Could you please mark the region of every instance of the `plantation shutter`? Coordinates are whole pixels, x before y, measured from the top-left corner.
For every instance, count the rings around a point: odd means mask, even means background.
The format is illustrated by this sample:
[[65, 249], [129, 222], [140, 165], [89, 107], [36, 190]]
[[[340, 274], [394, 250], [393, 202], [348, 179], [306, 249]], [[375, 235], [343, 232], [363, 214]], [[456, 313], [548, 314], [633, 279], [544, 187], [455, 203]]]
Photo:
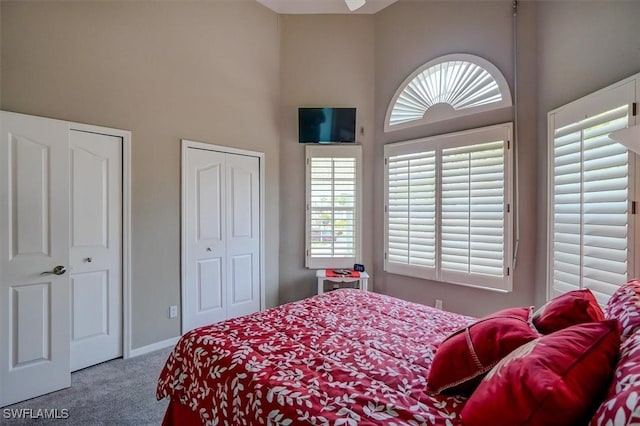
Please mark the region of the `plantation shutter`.
[[509, 145], [512, 127], [510, 123], [501, 125], [387, 145], [385, 147], [385, 270], [393, 273], [501, 291], [510, 291], [512, 283], [508, 266], [511, 259], [511, 216], [508, 210], [511, 200], [511, 159]]
[[352, 267], [358, 259], [359, 243], [359, 170], [360, 148], [356, 146], [347, 147], [321, 146], [309, 147], [307, 149], [307, 266], [311, 268], [337, 268]]
[[436, 249], [436, 162], [435, 151], [426, 151], [417, 153], [392, 156], [388, 158], [388, 261], [393, 264], [410, 269], [414, 266], [422, 267], [426, 276], [435, 277]]
[[442, 261], [443, 277], [446, 277], [446, 271], [454, 271], [467, 274], [480, 274], [502, 278], [504, 273], [505, 257], [505, 172], [504, 161], [506, 141], [496, 141], [483, 144], [444, 149], [442, 163]]
[[[576, 289], [589, 288], [603, 306], [618, 287], [628, 280], [630, 245], [630, 208], [629, 154], [624, 146], [607, 138], [610, 132], [627, 127], [629, 120], [628, 87], [622, 86], [608, 93], [571, 104], [566, 109], [550, 115], [551, 133], [553, 138], [552, 155], [552, 181], [550, 253], [551, 275], [551, 297]], [[581, 109], [586, 109], [579, 120], [565, 119]]]

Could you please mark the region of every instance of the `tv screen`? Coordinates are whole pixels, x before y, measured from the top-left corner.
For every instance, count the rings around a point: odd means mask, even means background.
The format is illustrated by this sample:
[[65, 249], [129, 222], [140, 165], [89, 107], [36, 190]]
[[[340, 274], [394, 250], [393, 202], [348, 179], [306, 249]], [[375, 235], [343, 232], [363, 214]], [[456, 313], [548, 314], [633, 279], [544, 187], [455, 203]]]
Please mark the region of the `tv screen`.
[[356, 108], [299, 108], [299, 143], [333, 143], [346, 142], [351, 143], [355, 142], [355, 132]]

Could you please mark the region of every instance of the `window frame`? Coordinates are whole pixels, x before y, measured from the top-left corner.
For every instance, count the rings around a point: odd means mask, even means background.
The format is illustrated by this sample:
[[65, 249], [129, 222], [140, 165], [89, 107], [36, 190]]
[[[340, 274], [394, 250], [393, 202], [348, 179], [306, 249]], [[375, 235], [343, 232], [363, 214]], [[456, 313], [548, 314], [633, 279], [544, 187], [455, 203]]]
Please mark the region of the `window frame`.
[[[331, 144], [310, 144], [305, 146], [305, 267], [311, 269], [353, 268], [354, 263], [361, 263], [362, 221], [362, 146], [358, 144], [343, 145]], [[311, 257], [311, 158], [355, 158], [355, 206], [354, 219], [355, 223], [354, 230], [354, 243], [355, 257]]]
[[[422, 65], [412, 72], [398, 87], [387, 108], [384, 124], [384, 133], [441, 121], [458, 118], [483, 112], [512, 107], [512, 97], [509, 85], [501, 71], [493, 64], [480, 56], [464, 53], [454, 53], [435, 58]], [[427, 106], [430, 102], [429, 96], [441, 95], [437, 81], [443, 84], [442, 88], [447, 87], [458, 87], [460, 81], [456, 81], [458, 74], [439, 73], [434, 81], [425, 81], [424, 73], [450, 62], [456, 62], [467, 65], [472, 65], [482, 72], [488, 74], [501, 95], [501, 99], [475, 106], [456, 109], [449, 103], [441, 104], [440, 102]], [[424, 106], [424, 111], [421, 118], [415, 118], [397, 123], [391, 123], [396, 107], [403, 109], [399, 105], [407, 92], [411, 92], [409, 97], [413, 105], [415, 100], [418, 105]], [[478, 95], [478, 90], [468, 91], [469, 96]], [[447, 105], [446, 109], [441, 107]]]
[[[513, 165], [513, 124], [510, 122], [501, 124], [390, 144], [384, 145], [384, 271], [395, 274], [506, 293], [512, 291], [513, 234], [513, 188], [514, 184]], [[441, 269], [442, 247], [442, 197], [441, 192], [442, 178], [441, 174], [442, 166], [441, 154], [444, 149], [475, 145], [504, 140], [504, 192], [503, 196], [504, 232], [503, 274], [502, 278], [475, 273], [464, 273]], [[434, 150], [436, 154], [436, 176], [436, 221], [435, 268], [397, 263], [389, 261], [389, 157]]]
[[[628, 103], [629, 117], [628, 127], [637, 123], [637, 118], [633, 113], [633, 103], [637, 103], [637, 99], [640, 79], [639, 73], [580, 98], [547, 113], [547, 193], [546, 200], [547, 204], [546, 229], [547, 244], [546, 269], [546, 299], [550, 300], [559, 294], [554, 293], [554, 199], [554, 164], [555, 130], [564, 126], [577, 123], [590, 117], [606, 112], [616, 103], [621, 106]], [[636, 182], [638, 174], [638, 155], [629, 150], [628, 163], [628, 182], [627, 201], [629, 206], [627, 217], [628, 230], [627, 235], [627, 276], [630, 280], [640, 269], [640, 259], [636, 259], [636, 254], [640, 225], [639, 215], [633, 213], [633, 205], [640, 197], [640, 186]], [[579, 288], [586, 288], [584, 282], [584, 273], [581, 271]], [[581, 257], [584, 250], [584, 245], [581, 240]], [[580, 152], [581, 158], [584, 152], [583, 148]], [[598, 301], [603, 305], [603, 298]], [[581, 201], [581, 208], [585, 204]]]

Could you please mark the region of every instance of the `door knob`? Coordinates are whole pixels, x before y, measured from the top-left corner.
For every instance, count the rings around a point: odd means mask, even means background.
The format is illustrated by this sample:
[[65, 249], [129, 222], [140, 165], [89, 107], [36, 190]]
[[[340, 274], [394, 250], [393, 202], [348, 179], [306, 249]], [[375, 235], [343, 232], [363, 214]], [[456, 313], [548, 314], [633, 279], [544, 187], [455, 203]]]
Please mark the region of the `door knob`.
[[55, 266], [52, 271], [46, 271], [41, 274], [42, 275], [47, 275], [51, 274], [56, 275], [62, 275], [66, 272], [66, 268], [64, 266], [60, 265], [56, 266]]

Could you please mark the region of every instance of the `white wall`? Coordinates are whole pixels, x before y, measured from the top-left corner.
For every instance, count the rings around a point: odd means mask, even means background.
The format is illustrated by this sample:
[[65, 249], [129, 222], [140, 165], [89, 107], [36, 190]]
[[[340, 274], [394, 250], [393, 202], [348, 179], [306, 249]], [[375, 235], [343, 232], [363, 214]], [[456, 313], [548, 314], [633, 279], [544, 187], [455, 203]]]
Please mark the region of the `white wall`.
[[[456, 131], [514, 120], [512, 110], [506, 109], [387, 133], [383, 131], [385, 114], [391, 98], [404, 79], [421, 65], [442, 55], [454, 53], [468, 53], [483, 57], [498, 67], [510, 84], [513, 94], [514, 88], [512, 1], [405, 2], [401, 1], [375, 15], [375, 93], [375, 154], [373, 166], [375, 171], [374, 187], [383, 188], [383, 144]], [[513, 283], [513, 292], [506, 294], [390, 274], [383, 272], [383, 194], [381, 190], [374, 192], [374, 223], [379, 231], [374, 234], [374, 264], [375, 290], [406, 299], [432, 305], [435, 299], [443, 299], [445, 309], [472, 315], [479, 316], [510, 306], [533, 305], [535, 281], [535, 202], [536, 166], [530, 159], [535, 157], [536, 132], [535, 16], [535, 4], [531, 2], [520, 2], [518, 17], [519, 52], [518, 57], [519, 100], [518, 143], [520, 164], [519, 177], [521, 231], [518, 258]]]
[[538, 3], [538, 57], [536, 71], [539, 76], [538, 105], [538, 139], [537, 154], [538, 174], [537, 197], [537, 240], [536, 301], [539, 305], [546, 297], [547, 219], [547, 112], [625, 78], [640, 71], [640, 1], [599, 1], [579, 2], [545, 1]]
[[476, 54], [494, 63], [512, 83], [512, 1], [401, 1], [373, 16], [348, 15], [280, 16], [250, 0], [205, 2], [16, 2], [0, 1], [0, 80], [2, 109], [133, 130], [133, 335], [135, 348], [179, 335], [179, 322], [166, 318], [168, 304], [179, 304], [179, 139], [184, 138], [267, 152], [267, 306], [316, 294], [314, 273], [304, 268], [304, 146], [297, 142], [297, 107], [303, 105], [356, 106], [363, 135], [365, 186], [364, 261], [377, 291], [429, 304], [442, 298], [447, 309], [477, 316], [508, 306], [542, 303], [546, 286], [546, 111], [640, 71], [640, 1], [520, 2], [518, 8], [519, 134], [521, 239], [513, 293], [501, 294], [386, 274], [382, 270], [383, 236], [383, 145], [387, 143], [513, 120], [510, 112], [491, 113], [384, 134], [383, 121], [389, 100], [405, 77], [422, 64], [438, 56], [456, 52]]
[[357, 128], [364, 127], [364, 135], [357, 135], [357, 141], [363, 145], [364, 171], [364, 222], [363, 261], [366, 267], [371, 267], [373, 259], [372, 243], [375, 226], [371, 215], [374, 199], [372, 191], [374, 64], [373, 17], [368, 15], [283, 15], [281, 19], [281, 70], [282, 128], [280, 152], [281, 239], [280, 244], [280, 302], [289, 302], [316, 294], [315, 272], [304, 268], [305, 226], [305, 183], [304, 144], [298, 144], [298, 125], [297, 108], [301, 106], [340, 106], [357, 108]]
[[6, 110], [132, 130], [132, 345], [134, 349], [180, 335], [180, 318], [168, 319], [168, 305], [180, 305], [180, 138], [266, 152], [266, 282], [267, 306], [274, 306], [278, 300], [278, 276], [279, 216], [280, 76], [278, 15], [253, 1], [179, 2], [75, 2], [21, 2], [1, 1], [2, 108]]

